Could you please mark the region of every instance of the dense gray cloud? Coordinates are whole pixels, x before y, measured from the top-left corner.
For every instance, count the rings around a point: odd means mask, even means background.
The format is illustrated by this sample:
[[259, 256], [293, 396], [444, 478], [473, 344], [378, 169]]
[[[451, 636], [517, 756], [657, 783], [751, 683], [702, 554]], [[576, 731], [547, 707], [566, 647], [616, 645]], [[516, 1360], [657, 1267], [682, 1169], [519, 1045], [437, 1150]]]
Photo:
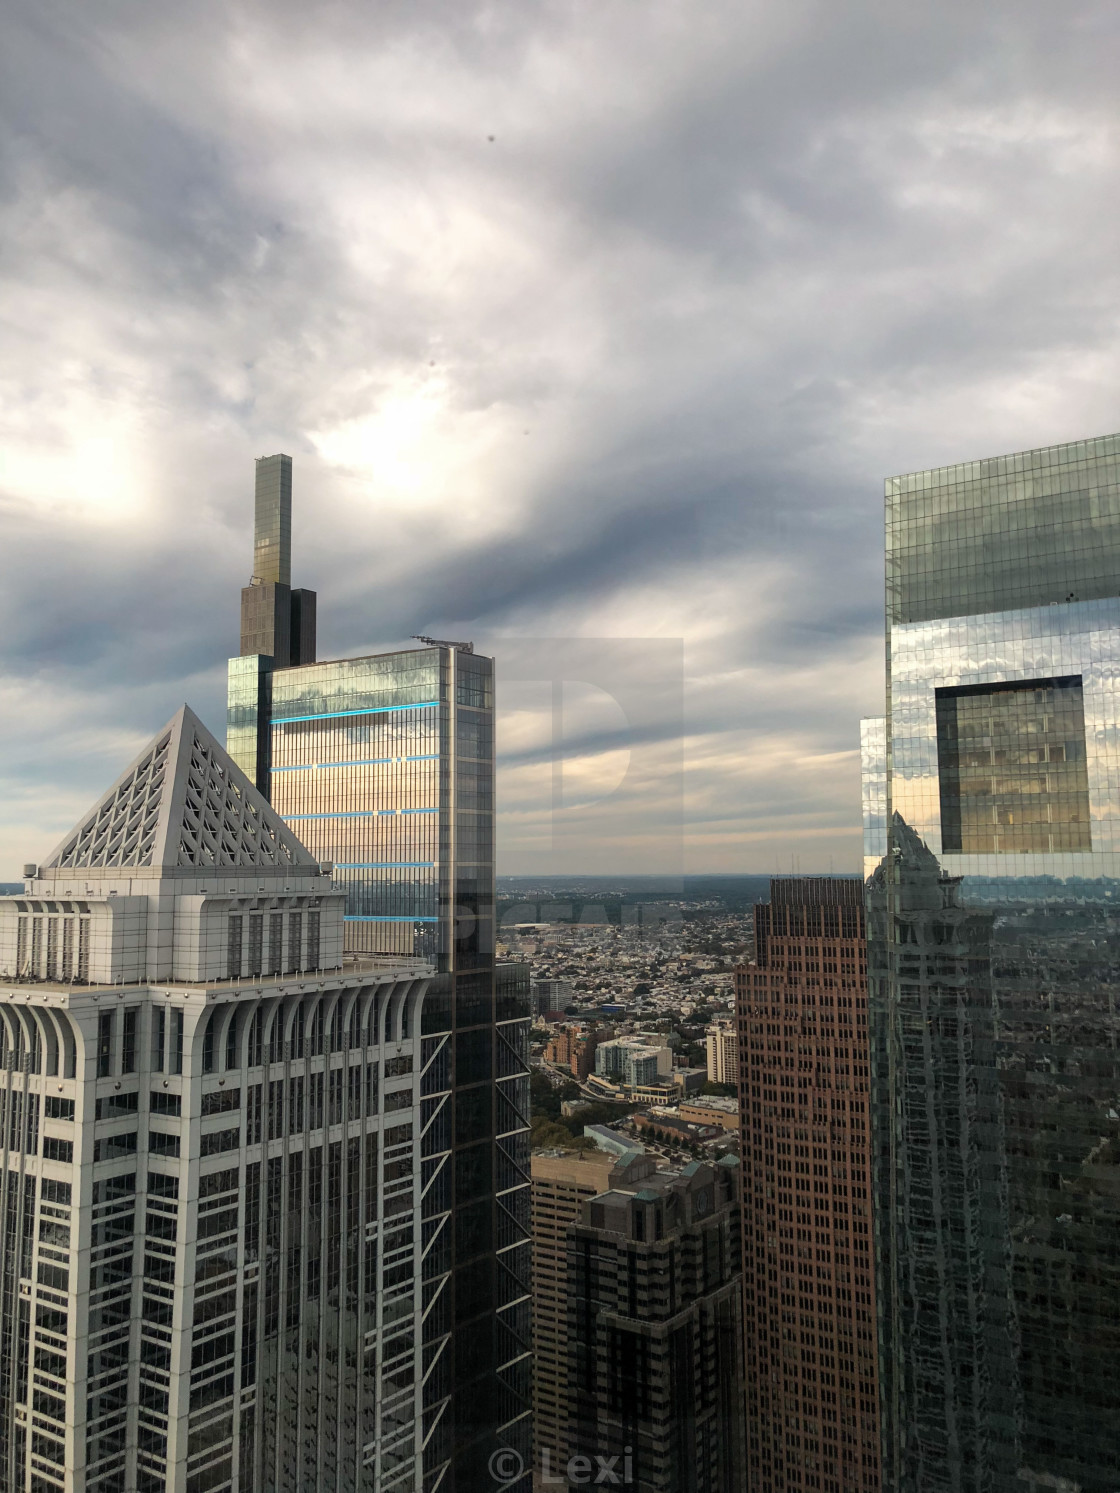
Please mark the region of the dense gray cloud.
[[339, 654], [399, 646], [415, 631], [470, 637], [511, 660], [527, 637], [683, 638], [685, 679], [683, 839], [676, 734], [655, 711], [623, 719], [607, 697], [573, 687], [566, 697], [563, 826], [553, 814], [552, 696], [526, 679], [504, 690], [503, 871], [857, 868], [858, 722], [881, 698], [881, 478], [887, 473], [1116, 429], [1118, 279], [1116, 8], [1106, 3], [938, 4], [621, 0], [470, 3], [65, 3], [29, 0], [10, 7], [0, 70], [0, 579], [0, 881], [45, 849], [185, 697], [220, 730], [239, 588], [249, 572], [251, 457], [284, 449], [296, 458], [296, 581], [319, 589], [322, 649]]

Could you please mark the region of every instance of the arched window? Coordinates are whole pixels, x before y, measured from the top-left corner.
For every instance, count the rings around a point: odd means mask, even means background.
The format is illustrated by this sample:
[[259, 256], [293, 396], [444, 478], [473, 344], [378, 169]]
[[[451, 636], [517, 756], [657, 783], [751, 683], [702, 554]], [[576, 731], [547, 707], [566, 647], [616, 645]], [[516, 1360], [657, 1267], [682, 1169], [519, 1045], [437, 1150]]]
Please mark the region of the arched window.
[[231, 1014], [226, 1035], [225, 1067], [227, 1071], [238, 1067], [238, 1046], [239, 1012], [235, 1009]]
[[275, 1011], [271, 1023], [268, 1050], [268, 1061], [273, 1062], [283, 1061], [283, 1014], [282, 1007], [278, 1006]]
[[259, 1066], [263, 1060], [263, 1011], [259, 1006], [253, 1017], [250, 1033], [248, 1066]]

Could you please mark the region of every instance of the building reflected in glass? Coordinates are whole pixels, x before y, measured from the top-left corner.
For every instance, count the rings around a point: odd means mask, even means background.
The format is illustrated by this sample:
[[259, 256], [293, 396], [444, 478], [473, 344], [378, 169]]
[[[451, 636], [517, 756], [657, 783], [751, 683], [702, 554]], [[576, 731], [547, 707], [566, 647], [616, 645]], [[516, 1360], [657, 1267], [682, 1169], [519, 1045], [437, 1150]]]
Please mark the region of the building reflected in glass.
[[1106, 1493], [1120, 1484], [1120, 707], [1120, 437], [1114, 436], [893, 478], [886, 488], [888, 672], [887, 721], [864, 723], [865, 827], [868, 858], [885, 849], [869, 880], [869, 970], [877, 1130], [879, 1290], [885, 1433], [884, 1485], [906, 1493], [968, 1490]]

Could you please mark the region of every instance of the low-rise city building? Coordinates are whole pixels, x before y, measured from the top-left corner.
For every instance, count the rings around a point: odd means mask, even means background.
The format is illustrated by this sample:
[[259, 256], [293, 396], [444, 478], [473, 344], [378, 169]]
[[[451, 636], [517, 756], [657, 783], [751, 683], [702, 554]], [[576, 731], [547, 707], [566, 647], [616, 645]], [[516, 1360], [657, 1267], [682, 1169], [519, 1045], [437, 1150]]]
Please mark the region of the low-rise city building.
[[698, 1094], [708, 1080], [706, 1068], [686, 1068], [675, 1069], [672, 1076], [674, 1083], [683, 1095]]
[[654, 1083], [629, 1085], [624, 1088], [624, 1097], [635, 1103], [659, 1108], [676, 1106], [680, 1096], [680, 1091], [671, 1081], [663, 1080]]
[[567, 1068], [579, 1082], [584, 1082], [594, 1069], [597, 1050], [600, 1044], [613, 1038], [613, 1028], [581, 1023], [565, 1023], [555, 1033], [545, 1051], [545, 1060], [557, 1066]]
[[738, 1080], [738, 1038], [734, 1021], [721, 1019], [709, 1026], [706, 1033], [707, 1075], [710, 1082], [734, 1086]]
[[622, 1157], [632, 1153], [641, 1154], [644, 1148], [637, 1141], [603, 1125], [593, 1124], [584, 1127], [583, 1135], [594, 1142], [598, 1149], [616, 1157]]
[[597, 1075], [620, 1079], [624, 1084], [632, 1086], [651, 1083], [659, 1077], [670, 1078], [673, 1072], [673, 1051], [668, 1045], [656, 1045], [645, 1037], [633, 1036], [598, 1043], [595, 1054], [595, 1071]]
[[643, 1113], [639, 1112], [632, 1117], [632, 1123], [640, 1134], [651, 1130], [674, 1134], [681, 1139], [699, 1143], [718, 1138], [722, 1131], [710, 1124], [691, 1122], [680, 1116], [679, 1111], [672, 1114], [661, 1112]]
[[735, 1099], [712, 1096], [702, 1096], [686, 1101], [682, 1100], [678, 1110], [681, 1118], [707, 1125], [716, 1126], [725, 1131], [734, 1132], [739, 1129], [739, 1107]]
[[533, 978], [530, 984], [532, 1017], [543, 1017], [551, 1013], [562, 1013], [573, 1000], [573, 986], [571, 981], [562, 979], [541, 979]]

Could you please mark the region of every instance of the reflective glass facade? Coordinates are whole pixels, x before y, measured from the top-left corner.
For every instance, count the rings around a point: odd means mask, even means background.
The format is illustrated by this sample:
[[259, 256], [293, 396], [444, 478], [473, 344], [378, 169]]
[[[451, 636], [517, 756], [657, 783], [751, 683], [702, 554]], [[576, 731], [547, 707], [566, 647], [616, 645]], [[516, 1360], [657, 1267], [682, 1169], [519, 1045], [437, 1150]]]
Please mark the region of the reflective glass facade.
[[895, 477], [886, 481], [887, 607], [890, 623], [907, 623], [1036, 607], [1071, 601], [1115, 597], [1117, 590], [1116, 556], [1120, 548], [1120, 435], [1109, 436]]
[[977, 854], [1090, 850], [1090, 840], [1082, 682], [1079, 676], [1066, 678], [936, 689], [937, 730], [942, 842], [945, 852]]
[[881, 757], [865, 743], [865, 767], [886, 762], [888, 844], [868, 886], [869, 972], [878, 1203], [877, 1227], [885, 1485], [906, 1493], [970, 1490], [1106, 1493], [1120, 1484], [1120, 1009], [1120, 436], [893, 478], [887, 484], [888, 713]]
[[347, 893], [347, 947], [353, 951], [408, 953], [433, 958], [444, 971], [488, 968], [493, 961], [493, 663], [489, 659], [448, 648], [434, 648], [261, 672], [248, 657], [231, 661], [228, 745], [232, 754], [319, 859], [333, 861], [335, 886]]
[[433, 1405], [450, 1392], [451, 1406], [432, 1421], [424, 1451], [424, 1475], [448, 1491], [486, 1486], [489, 1457], [502, 1445], [520, 1451], [529, 1467], [530, 1403], [529, 1191], [527, 1054], [529, 999], [527, 968], [494, 966], [494, 689], [492, 660], [448, 645], [272, 670], [267, 659], [231, 659], [228, 749], [317, 859], [332, 862], [333, 885], [346, 894], [346, 949], [356, 955], [415, 955], [431, 960], [441, 974], [425, 1006], [424, 1035], [450, 1034], [446, 1058], [453, 1099], [435, 1128], [454, 1151], [440, 1206], [454, 1208], [456, 1227], [444, 1246], [453, 1284], [437, 1311], [425, 1319], [425, 1334], [453, 1333], [452, 1347], [430, 1387]]
[[292, 459], [283, 453], [257, 459], [255, 476], [254, 541], [254, 576], [262, 582], [291, 586]]
[[333, 860], [335, 886], [346, 891], [350, 947], [381, 951], [401, 949], [435, 958], [439, 952], [436, 933], [439, 916], [440, 866], [448, 862], [448, 837], [440, 837], [440, 711], [435, 703], [423, 709], [392, 708], [353, 717], [273, 720], [271, 784], [272, 802], [320, 860]]
[[864, 876], [869, 876], [886, 853], [887, 844], [886, 731], [886, 718], [878, 717], [861, 720], [861, 764]]

